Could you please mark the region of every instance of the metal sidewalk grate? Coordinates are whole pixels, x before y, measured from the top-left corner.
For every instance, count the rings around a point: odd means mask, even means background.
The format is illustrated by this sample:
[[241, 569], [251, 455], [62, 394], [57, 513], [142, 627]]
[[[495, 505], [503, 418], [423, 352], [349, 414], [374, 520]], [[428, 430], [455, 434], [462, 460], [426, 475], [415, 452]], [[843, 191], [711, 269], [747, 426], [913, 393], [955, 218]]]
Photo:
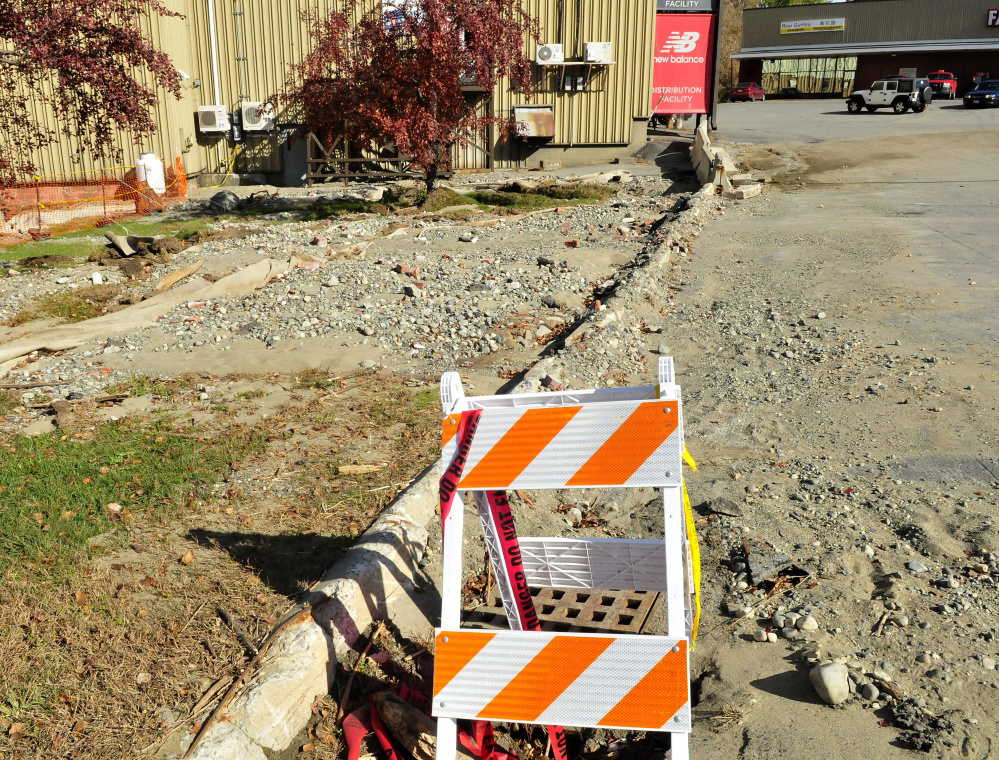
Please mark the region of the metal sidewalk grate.
[[[659, 599], [659, 592], [611, 591], [570, 588], [544, 588], [530, 587], [542, 631], [640, 633]], [[464, 622], [463, 626], [491, 629], [509, 629], [498, 590], [494, 585], [487, 603], [480, 606], [470, 613]]]

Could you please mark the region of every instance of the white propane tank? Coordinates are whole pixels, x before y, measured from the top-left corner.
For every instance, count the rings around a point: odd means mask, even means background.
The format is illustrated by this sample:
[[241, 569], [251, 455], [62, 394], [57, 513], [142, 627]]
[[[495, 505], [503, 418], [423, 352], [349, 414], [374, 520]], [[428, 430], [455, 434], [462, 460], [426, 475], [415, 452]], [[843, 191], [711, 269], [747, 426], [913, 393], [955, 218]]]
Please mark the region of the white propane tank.
[[136, 169], [137, 171], [137, 177], [140, 181], [144, 180], [153, 191], [160, 195], [165, 194], [166, 187], [165, 183], [164, 170], [162, 162], [156, 158], [155, 153], [141, 153], [139, 159]]

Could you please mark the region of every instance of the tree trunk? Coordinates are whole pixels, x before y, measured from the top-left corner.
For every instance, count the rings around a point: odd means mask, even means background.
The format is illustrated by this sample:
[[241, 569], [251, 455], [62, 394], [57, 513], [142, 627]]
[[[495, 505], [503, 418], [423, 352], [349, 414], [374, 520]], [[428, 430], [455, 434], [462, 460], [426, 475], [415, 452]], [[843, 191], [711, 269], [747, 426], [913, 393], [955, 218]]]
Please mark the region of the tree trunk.
[[428, 195], [436, 188], [438, 173], [438, 166], [436, 163], [426, 169], [425, 176], [425, 182]]

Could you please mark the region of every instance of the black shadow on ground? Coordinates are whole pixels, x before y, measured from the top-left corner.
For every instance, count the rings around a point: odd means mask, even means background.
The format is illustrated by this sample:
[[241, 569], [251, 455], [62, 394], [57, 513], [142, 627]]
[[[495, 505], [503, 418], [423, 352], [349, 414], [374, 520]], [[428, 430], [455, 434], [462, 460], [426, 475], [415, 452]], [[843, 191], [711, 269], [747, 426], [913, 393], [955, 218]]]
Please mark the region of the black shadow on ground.
[[799, 670], [790, 670], [782, 673], [775, 674], [771, 676], [751, 681], [750, 685], [775, 696], [807, 704], [824, 705], [825, 703], [818, 697], [810, 683], [807, 672]]
[[348, 536], [286, 535], [199, 530], [190, 531], [189, 536], [201, 546], [220, 548], [229, 554], [233, 561], [251, 570], [274, 591], [297, 601], [321, 576], [335, 562], [358, 540]]

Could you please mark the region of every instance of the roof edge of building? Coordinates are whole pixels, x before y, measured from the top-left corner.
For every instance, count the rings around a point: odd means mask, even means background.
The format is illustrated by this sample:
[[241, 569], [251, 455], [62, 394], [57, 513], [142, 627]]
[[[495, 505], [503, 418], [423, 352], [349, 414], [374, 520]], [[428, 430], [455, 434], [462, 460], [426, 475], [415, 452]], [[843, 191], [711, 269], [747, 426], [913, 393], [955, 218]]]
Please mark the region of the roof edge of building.
[[852, 43], [760, 48], [744, 48], [729, 57], [734, 59], [825, 57], [886, 53], [954, 51], [999, 50], [999, 38], [993, 39], [974, 38], [962, 40], [934, 40], [904, 41], [888, 43]]

